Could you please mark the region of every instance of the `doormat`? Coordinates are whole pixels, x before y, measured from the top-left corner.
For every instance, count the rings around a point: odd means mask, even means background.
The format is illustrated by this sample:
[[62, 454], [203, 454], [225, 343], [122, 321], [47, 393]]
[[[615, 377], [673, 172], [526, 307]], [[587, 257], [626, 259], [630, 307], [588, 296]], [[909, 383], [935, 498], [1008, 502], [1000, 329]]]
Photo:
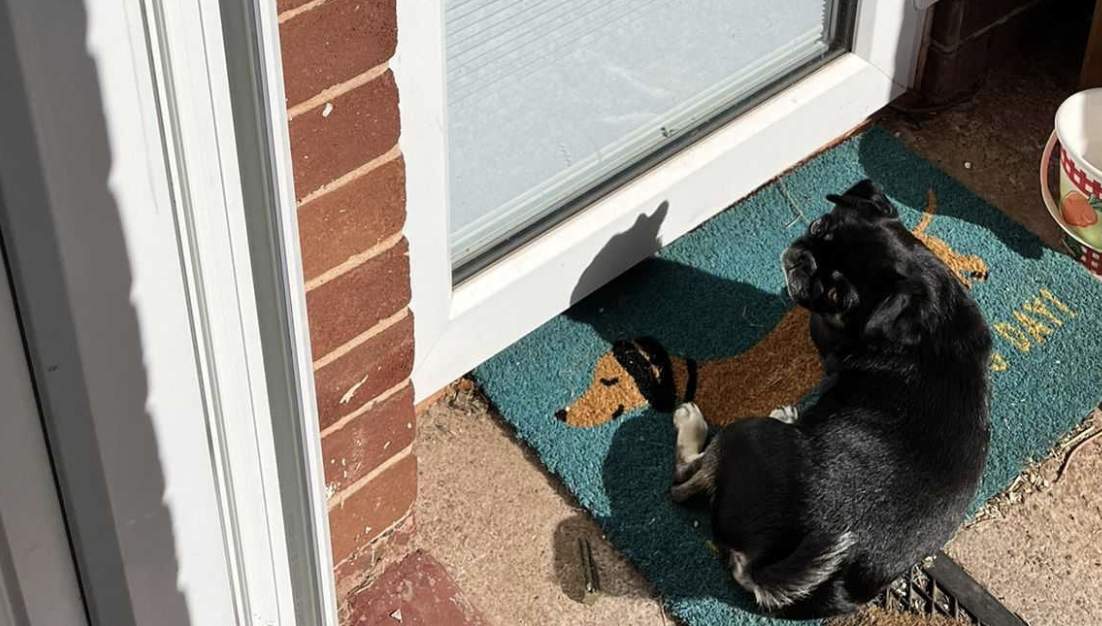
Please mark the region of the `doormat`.
[[[993, 434], [985, 476], [974, 509], [1008, 485], [1028, 461], [1044, 456], [1063, 434], [1080, 422], [1102, 397], [1102, 285], [1067, 257], [1046, 247], [1036, 237], [877, 127], [816, 157], [662, 250], [476, 369], [474, 375], [503, 417], [600, 524], [605, 534], [654, 584], [671, 612], [690, 626], [780, 624], [751, 612], [752, 603], [711, 551], [708, 512], [674, 505], [667, 496], [673, 469], [675, 432], [668, 412], [690, 384], [705, 416], [765, 415], [774, 407], [806, 401], [820, 377], [818, 359], [808, 334], [807, 315], [788, 300], [778, 259], [784, 247], [829, 207], [823, 196], [843, 191], [864, 177], [878, 181], [898, 207], [902, 220], [968, 284], [991, 326], [995, 350], [991, 364]], [[666, 207], [638, 218], [634, 227], [655, 234]], [[646, 361], [667, 356], [661, 367], [673, 376], [656, 377]]]

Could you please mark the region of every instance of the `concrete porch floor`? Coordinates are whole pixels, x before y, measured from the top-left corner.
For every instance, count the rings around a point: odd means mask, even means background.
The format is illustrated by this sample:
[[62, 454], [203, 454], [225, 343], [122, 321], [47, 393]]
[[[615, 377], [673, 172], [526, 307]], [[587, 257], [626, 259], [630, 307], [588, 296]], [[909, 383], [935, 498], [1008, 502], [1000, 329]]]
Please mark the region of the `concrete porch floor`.
[[[471, 386], [461, 380], [419, 417], [416, 451], [420, 462], [414, 548], [432, 554], [486, 623], [502, 626], [608, 625], [612, 624], [659, 625], [676, 623], [662, 609], [660, 599], [646, 580], [602, 537], [599, 528], [543, 468]], [[1062, 457], [1042, 465], [1036, 489], [1000, 509], [1002, 516], [964, 529], [947, 548], [950, 554], [1031, 626], [1102, 623], [1102, 477], [1102, 446], [1088, 441], [1076, 453], [1060, 479], [1055, 481]], [[1037, 37], [992, 74], [972, 101], [936, 115], [916, 116], [895, 110], [885, 112], [878, 121], [927, 158], [1055, 246], [1059, 234], [1038, 200], [1036, 168], [1058, 104], [1074, 90], [1082, 51], [1072, 39], [1055, 41], [1059, 27], [1037, 28]], [[582, 576], [576, 557], [576, 537], [583, 535], [590, 539], [605, 595], [591, 607], [580, 603]]]

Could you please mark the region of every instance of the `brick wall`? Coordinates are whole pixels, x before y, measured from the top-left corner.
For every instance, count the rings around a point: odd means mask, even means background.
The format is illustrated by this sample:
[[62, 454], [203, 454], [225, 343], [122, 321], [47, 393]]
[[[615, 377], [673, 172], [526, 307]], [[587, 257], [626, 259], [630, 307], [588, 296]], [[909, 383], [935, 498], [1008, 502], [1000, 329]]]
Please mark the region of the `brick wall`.
[[416, 458], [412, 452], [415, 427], [411, 384], [413, 325], [408, 305], [410, 297], [408, 246], [401, 231], [405, 218], [404, 164], [397, 143], [400, 130], [397, 88], [388, 64], [396, 46], [396, 0], [277, 0], [303, 264], [329, 505], [332, 546], [339, 596], [356, 586], [378, 557], [380, 541], [404, 524], [416, 495]]
[[981, 83], [989, 68], [1008, 58], [1018, 45], [1027, 26], [1034, 20], [1043, 0], [940, 0], [934, 7], [931, 27], [923, 73], [919, 79], [920, 91], [930, 103], [942, 103], [966, 95]]

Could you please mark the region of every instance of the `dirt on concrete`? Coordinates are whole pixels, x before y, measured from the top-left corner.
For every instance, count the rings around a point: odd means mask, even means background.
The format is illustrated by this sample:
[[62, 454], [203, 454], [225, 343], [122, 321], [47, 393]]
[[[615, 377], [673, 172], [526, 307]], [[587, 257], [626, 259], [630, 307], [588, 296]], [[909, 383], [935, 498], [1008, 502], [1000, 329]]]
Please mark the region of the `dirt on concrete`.
[[[602, 535], [598, 526], [560, 485], [539, 464], [535, 455], [513, 437], [509, 428], [489, 408], [468, 382], [452, 386], [441, 400], [418, 416], [419, 491], [416, 511], [417, 529], [415, 541], [443, 564], [464, 594], [492, 624], [501, 626], [634, 625], [644, 626], [672, 624], [651, 585]], [[602, 594], [593, 605], [584, 605], [585, 579], [577, 545], [578, 537], [587, 537], [600, 578]]]
[[1102, 438], [1089, 438], [1102, 431], [1102, 412], [1096, 412], [1091, 420], [1091, 435], [1037, 466], [1023, 480], [1031, 485], [1014, 495], [1012, 501], [1000, 506], [998, 515], [979, 522], [960, 533], [947, 547], [947, 552], [1009, 609], [1019, 614], [1032, 626], [1064, 626], [1102, 623], [1102, 442]]
[[849, 616], [830, 620], [829, 626], [960, 626], [960, 623], [950, 618], [938, 616], [929, 616], [888, 611], [878, 608], [871, 608]]

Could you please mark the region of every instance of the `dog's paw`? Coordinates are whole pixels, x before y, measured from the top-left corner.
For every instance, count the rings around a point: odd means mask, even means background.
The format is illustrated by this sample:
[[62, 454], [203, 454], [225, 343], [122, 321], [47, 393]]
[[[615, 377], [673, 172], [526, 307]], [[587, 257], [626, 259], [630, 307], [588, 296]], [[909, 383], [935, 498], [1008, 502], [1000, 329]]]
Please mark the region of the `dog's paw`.
[[686, 402], [679, 405], [673, 414], [673, 423], [678, 430], [694, 426], [698, 422], [703, 425], [704, 421], [703, 415], [698, 406], [691, 402]]
[[787, 424], [792, 424], [796, 422], [798, 418], [798, 411], [796, 407], [791, 405], [786, 405], [777, 408], [772, 411], [769, 416], [772, 418]]
[[700, 409], [695, 404], [686, 402], [679, 406], [673, 414], [673, 422], [677, 431], [678, 459], [685, 461], [689, 456], [699, 453], [703, 449], [708, 433], [708, 426]]

